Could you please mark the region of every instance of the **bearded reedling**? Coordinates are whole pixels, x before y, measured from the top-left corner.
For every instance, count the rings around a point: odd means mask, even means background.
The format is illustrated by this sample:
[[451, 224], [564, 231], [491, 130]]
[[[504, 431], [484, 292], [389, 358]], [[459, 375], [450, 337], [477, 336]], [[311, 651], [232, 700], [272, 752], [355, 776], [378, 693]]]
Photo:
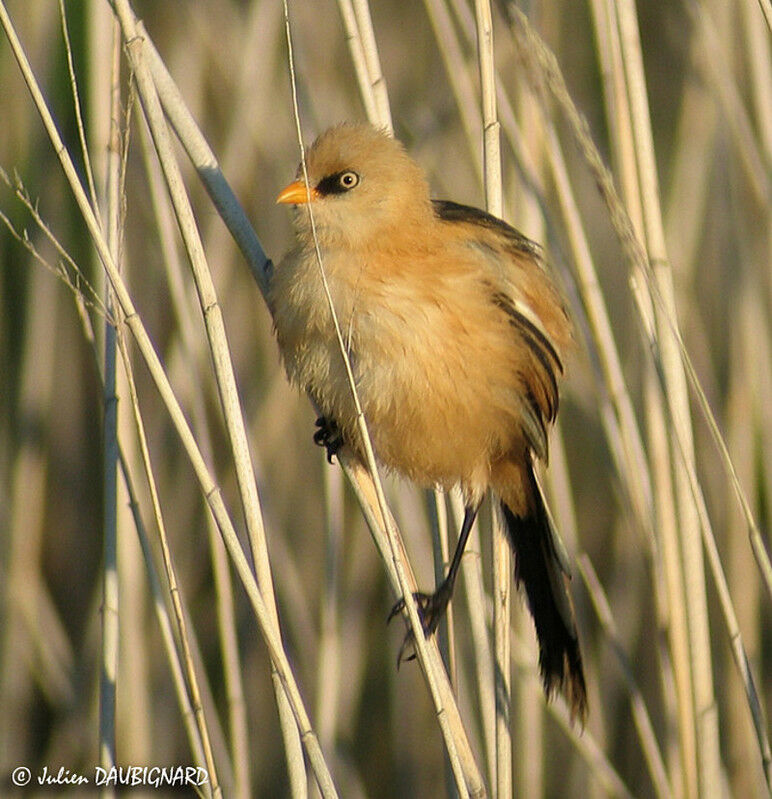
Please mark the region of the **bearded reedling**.
[[[398, 141], [368, 124], [341, 124], [321, 134], [306, 155], [308, 186], [300, 176], [280, 193], [276, 202], [295, 205], [296, 243], [275, 270], [268, 294], [281, 353], [290, 381], [309, 393], [322, 413], [315, 439], [326, 446], [330, 457], [343, 443], [364, 461], [355, 408], [321, 276], [307, 202], [311, 204], [316, 238], [376, 456], [383, 465], [421, 485], [446, 488], [460, 484], [466, 506], [457, 547], [446, 577], [434, 594], [415, 594], [425, 634], [433, 634], [448, 605], [468, 536], [484, 495], [490, 489], [499, 502], [515, 561], [515, 579], [524, 589], [538, 638], [540, 671], [547, 696], [557, 689], [564, 693], [574, 717], [586, 718], [587, 698], [574, 612], [568, 589], [569, 566], [534, 473], [534, 460], [548, 458], [548, 429], [556, 416], [563, 354], [573, 346], [572, 329], [560, 296], [543, 267], [537, 246], [501, 220], [475, 208], [430, 198], [426, 176]], [[400, 599], [391, 615], [405, 607]]]

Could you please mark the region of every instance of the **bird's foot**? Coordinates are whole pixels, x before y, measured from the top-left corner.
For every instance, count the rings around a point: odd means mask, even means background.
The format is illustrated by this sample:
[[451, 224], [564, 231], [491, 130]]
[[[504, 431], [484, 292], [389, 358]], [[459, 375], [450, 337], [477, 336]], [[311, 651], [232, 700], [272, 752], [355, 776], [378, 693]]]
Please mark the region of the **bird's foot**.
[[[443, 582], [437, 590], [432, 594], [417, 592], [413, 594], [414, 601], [416, 602], [418, 613], [425, 636], [430, 637], [436, 630], [447, 609], [452, 591], [447, 582]], [[404, 660], [409, 661], [416, 658], [414, 632], [409, 628], [398, 653], [397, 662], [398, 669], [406, 652], [412, 647], [414, 651]], [[388, 617], [387, 623], [405, 609], [405, 601], [403, 596], [393, 607]]]
[[325, 448], [328, 462], [332, 464], [332, 457], [338, 453], [344, 442], [342, 434], [335, 421], [321, 415], [315, 422], [317, 429], [313, 436], [314, 443]]

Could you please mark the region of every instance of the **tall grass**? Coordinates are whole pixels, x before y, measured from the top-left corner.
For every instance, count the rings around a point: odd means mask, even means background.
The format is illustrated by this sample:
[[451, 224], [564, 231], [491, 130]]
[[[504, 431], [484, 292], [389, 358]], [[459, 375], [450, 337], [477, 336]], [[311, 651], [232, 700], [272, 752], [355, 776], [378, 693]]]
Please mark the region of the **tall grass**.
[[[332, 796], [767, 796], [772, 773], [765, 708], [770, 697], [768, 520], [772, 481], [772, 294], [770, 194], [772, 80], [767, 3], [636, 4], [631, 0], [549, 3], [523, 14], [514, 5], [428, 0], [422, 5], [389, 2], [186, 4], [163, 16], [155, 4], [33, 2], [0, 5], [4, 36], [0, 57], [3, 115], [0, 249], [0, 535], [2, 572], [0, 662], [0, 781], [5, 788], [16, 765], [93, 775], [95, 765], [201, 765], [211, 774], [205, 796]], [[469, 544], [449, 629], [419, 647], [418, 664], [393, 667], [404, 630], [384, 623], [393, 599], [442, 574], [462, 514], [458, 495], [429, 495], [342, 456], [331, 468], [310, 443], [314, 409], [284, 383], [262, 294], [292, 232], [272, 198], [294, 173], [303, 142], [337, 120], [364, 118], [394, 130], [430, 174], [435, 195], [486, 207], [540, 241], [572, 308], [579, 345], [569, 373], [545, 484], [575, 565], [572, 583], [588, 677], [590, 716], [585, 730], [572, 726], [564, 703], [542, 701], [530, 624], [520, 602], [509, 603], [512, 567], [493, 512], [483, 514]]]

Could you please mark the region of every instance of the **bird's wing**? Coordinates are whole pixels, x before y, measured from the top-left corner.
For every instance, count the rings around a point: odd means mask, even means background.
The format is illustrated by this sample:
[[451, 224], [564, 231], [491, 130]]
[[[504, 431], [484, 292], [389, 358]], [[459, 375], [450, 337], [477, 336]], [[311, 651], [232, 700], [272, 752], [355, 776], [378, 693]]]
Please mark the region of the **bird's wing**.
[[543, 269], [538, 245], [501, 220], [479, 209], [447, 201], [433, 200], [435, 215], [442, 221], [455, 224], [472, 246], [482, 253], [487, 267], [486, 286], [492, 303], [506, 315], [506, 319], [530, 353], [533, 368], [524, 376], [527, 400], [523, 404], [523, 429], [537, 457], [547, 459], [547, 424], [554, 422], [558, 409], [558, 376], [564, 372], [556, 341], [550, 331], [546, 316], [554, 325], [557, 318], [565, 325], [566, 336], [570, 338], [570, 327], [559, 296]]
[[502, 239], [509, 247], [522, 254], [527, 254], [538, 259], [540, 249], [538, 244], [529, 239], [504, 221], [480, 209], [446, 200], [432, 200], [435, 213], [439, 219], [449, 222], [456, 222], [476, 225], [488, 230], [495, 236]]

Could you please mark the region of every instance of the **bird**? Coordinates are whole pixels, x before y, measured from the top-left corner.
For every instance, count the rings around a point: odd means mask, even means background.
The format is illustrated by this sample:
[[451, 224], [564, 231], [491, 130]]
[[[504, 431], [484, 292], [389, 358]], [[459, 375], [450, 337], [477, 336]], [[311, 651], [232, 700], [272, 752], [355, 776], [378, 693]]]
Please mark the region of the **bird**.
[[[290, 382], [309, 394], [321, 414], [313, 440], [327, 448], [328, 461], [343, 445], [364, 462], [364, 451], [355, 405], [328, 298], [332, 301], [376, 458], [383, 467], [422, 486], [447, 490], [458, 484], [466, 507], [456, 549], [446, 576], [433, 594], [414, 594], [426, 636], [433, 634], [449, 603], [466, 542], [483, 499], [489, 491], [495, 497], [514, 557], [516, 583], [523, 591], [534, 622], [539, 649], [539, 669], [547, 698], [562, 692], [574, 718], [587, 718], [587, 695], [575, 613], [569, 589], [570, 563], [546, 504], [534, 467], [548, 459], [548, 433], [557, 415], [564, 356], [576, 347], [566, 303], [546, 270], [540, 247], [502, 220], [479, 209], [451, 201], [432, 199], [426, 174], [401, 143], [384, 130], [366, 123], [344, 122], [322, 132], [308, 150], [294, 180], [279, 193], [276, 203], [292, 205], [295, 243], [273, 271], [267, 294], [282, 361]], [[390, 618], [404, 609], [404, 598], [394, 606]], [[408, 632], [397, 662], [411, 639]]]

